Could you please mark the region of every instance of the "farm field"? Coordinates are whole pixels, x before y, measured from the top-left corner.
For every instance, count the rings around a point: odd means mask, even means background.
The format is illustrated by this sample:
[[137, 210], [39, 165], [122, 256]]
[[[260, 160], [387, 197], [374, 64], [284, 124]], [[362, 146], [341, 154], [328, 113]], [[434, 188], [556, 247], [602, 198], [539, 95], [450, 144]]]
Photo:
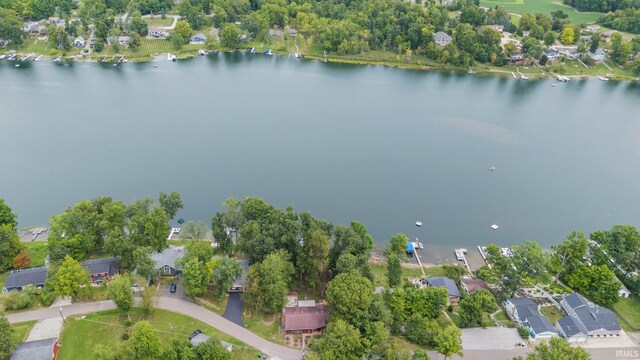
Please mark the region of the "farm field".
[[485, 7], [492, 8], [498, 6], [502, 6], [510, 12], [517, 14], [532, 13], [542, 13], [549, 16], [551, 12], [558, 10], [562, 10], [566, 12], [571, 20], [576, 24], [586, 24], [595, 22], [602, 14], [594, 12], [579, 12], [572, 8], [564, 4], [559, 0], [481, 0], [480, 5]]

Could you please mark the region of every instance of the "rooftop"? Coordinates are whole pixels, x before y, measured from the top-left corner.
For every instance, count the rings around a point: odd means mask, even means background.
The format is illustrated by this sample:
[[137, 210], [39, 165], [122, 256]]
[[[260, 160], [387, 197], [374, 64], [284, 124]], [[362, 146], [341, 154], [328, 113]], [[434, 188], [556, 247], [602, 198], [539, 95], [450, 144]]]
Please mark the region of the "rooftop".
[[185, 255], [184, 246], [178, 247], [171, 247], [166, 249], [161, 252], [154, 253], [150, 256], [156, 265], [156, 270], [167, 265], [173, 268], [182, 268], [176, 265], [177, 260], [181, 258]]
[[461, 283], [465, 285], [468, 292], [472, 293], [481, 289], [488, 289], [487, 283], [482, 280], [478, 279], [461, 279]]
[[54, 348], [58, 338], [51, 338], [47, 339], [20, 343], [11, 356], [9, 360], [51, 360], [53, 356]]
[[4, 287], [8, 289], [18, 287], [22, 287], [28, 285], [40, 285], [44, 284], [47, 278], [47, 269], [43, 267], [28, 269], [20, 270], [15, 270], [10, 273], [7, 278], [5, 282]]
[[317, 330], [326, 327], [328, 320], [327, 304], [317, 304], [312, 307], [286, 307], [284, 310], [284, 325], [283, 327], [285, 331]]
[[438, 287], [446, 287], [449, 293], [449, 296], [453, 296], [462, 297], [456, 285], [453, 280], [447, 277], [434, 277], [427, 279], [427, 283], [431, 286]]
[[118, 273], [117, 263], [120, 259], [116, 257], [111, 258], [104, 258], [98, 259], [88, 260], [83, 263], [83, 267], [87, 268], [89, 274], [98, 274], [107, 273], [112, 276]]

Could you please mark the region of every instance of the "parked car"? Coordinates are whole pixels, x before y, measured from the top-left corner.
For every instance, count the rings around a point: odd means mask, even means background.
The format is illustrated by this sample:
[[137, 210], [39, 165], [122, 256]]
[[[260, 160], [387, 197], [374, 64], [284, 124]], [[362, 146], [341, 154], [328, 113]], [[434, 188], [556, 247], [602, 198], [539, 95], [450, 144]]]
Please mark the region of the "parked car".
[[177, 289], [177, 285], [174, 283], [173, 282], [170, 286], [170, 293], [175, 293]]

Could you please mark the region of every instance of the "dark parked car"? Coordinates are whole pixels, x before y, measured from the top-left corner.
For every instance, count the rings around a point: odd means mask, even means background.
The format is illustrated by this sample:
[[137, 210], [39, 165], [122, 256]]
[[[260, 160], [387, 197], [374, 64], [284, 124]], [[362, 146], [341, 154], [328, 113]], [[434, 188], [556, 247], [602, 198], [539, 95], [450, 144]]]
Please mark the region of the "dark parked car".
[[174, 283], [173, 282], [170, 286], [170, 293], [175, 293], [177, 289], [177, 285]]

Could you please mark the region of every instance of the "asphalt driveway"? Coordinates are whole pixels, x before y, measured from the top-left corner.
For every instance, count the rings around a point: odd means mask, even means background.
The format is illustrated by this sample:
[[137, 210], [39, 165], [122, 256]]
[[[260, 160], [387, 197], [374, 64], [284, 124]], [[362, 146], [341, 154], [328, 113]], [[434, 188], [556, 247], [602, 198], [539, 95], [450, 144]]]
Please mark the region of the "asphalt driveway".
[[242, 298], [240, 293], [230, 293], [225, 311], [223, 315], [224, 318], [240, 326], [245, 327], [245, 325], [242, 320], [242, 315], [243, 303]]

